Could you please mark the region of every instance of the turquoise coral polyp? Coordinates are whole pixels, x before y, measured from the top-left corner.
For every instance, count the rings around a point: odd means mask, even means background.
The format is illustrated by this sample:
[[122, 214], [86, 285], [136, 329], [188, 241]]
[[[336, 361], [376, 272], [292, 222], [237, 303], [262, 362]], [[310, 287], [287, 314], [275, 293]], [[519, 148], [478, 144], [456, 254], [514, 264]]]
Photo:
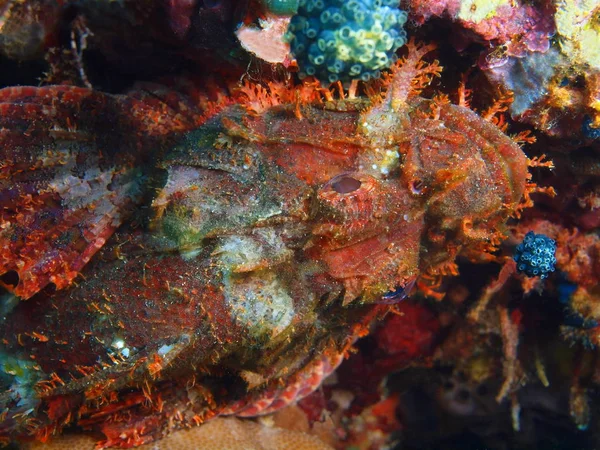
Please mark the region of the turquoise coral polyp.
[[406, 43], [406, 33], [402, 28], [407, 19], [407, 13], [399, 9], [399, 0], [300, 0], [297, 14], [293, 16], [286, 36], [300, 69], [299, 77], [314, 76], [324, 82], [348, 81], [358, 79], [365, 81], [380, 76], [380, 71], [389, 67], [397, 60], [396, 51]]

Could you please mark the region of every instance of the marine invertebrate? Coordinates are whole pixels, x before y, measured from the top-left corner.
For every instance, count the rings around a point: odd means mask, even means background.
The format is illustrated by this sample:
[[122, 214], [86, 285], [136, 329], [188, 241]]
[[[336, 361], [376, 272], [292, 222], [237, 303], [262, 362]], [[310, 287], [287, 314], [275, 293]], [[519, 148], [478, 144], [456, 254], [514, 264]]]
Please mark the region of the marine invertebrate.
[[556, 241], [556, 266], [562, 275], [560, 282], [557, 288], [559, 300], [564, 304], [568, 312], [568, 319], [562, 328], [563, 335], [571, 342], [583, 342], [586, 346], [595, 347], [600, 344], [600, 328], [595, 324], [600, 323], [600, 292], [598, 288], [598, 280], [600, 272], [600, 239], [595, 232], [585, 233], [577, 229], [569, 229], [561, 225], [545, 220], [537, 220], [524, 223], [519, 225], [519, 232], [527, 227], [537, 233], [543, 233]]
[[542, 234], [535, 234], [532, 230], [525, 235], [522, 242], [517, 246], [513, 257], [517, 265], [517, 271], [531, 277], [538, 276], [542, 279], [546, 278], [550, 272], [554, 272], [555, 268], [556, 260], [555, 254], [556, 250], [556, 241]]
[[[510, 398], [514, 425], [518, 430], [520, 405], [518, 393], [523, 371], [527, 371], [526, 364], [517, 351], [523, 334], [532, 332], [526, 326], [528, 317], [537, 315], [537, 301], [531, 312], [523, 303], [509, 313], [506, 303], [512, 298], [508, 295], [507, 282], [515, 272], [520, 271], [529, 276], [540, 277], [539, 265], [546, 259], [545, 271], [554, 262], [560, 274], [556, 284], [549, 284], [543, 294], [560, 308], [561, 323], [550, 325], [559, 329], [563, 339], [570, 345], [580, 345], [584, 348], [594, 348], [599, 343], [597, 278], [598, 256], [598, 238], [593, 234], [583, 234], [575, 230], [568, 230], [554, 223], [544, 220], [534, 220], [518, 224], [515, 229], [515, 236], [524, 240], [517, 248], [515, 258], [507, 261], [495, 282], [485, 289], [478, 303], [469, 314], [470, 319], [487, 327], [498, 320], [503, 341], [504, 362], [503, 366], [504, 382], [496, 399]], [[586, 428], [589, 421], [586, 389], [581, 387], [580, 371], [578, 367], [567, 382], [571, 385], [570, 398], [571, 415], [575, 424], [581, 429]], [[538, 356], [534, 366], [536, 376], [545, 387], [549, 385], [542, 360]], [[534, 286], [528, 278], [521, 281], [525, 292], [532, 292]], [[496, 297], [496, 312], [488, 306], [492, 296]], [[581, 352], [572, 356], [576, 365], [581, 364]], [[540, 258], [535, 267], [529, 263], [533, 258]], [[522, 258], [528, 252], [530, 257]], [[551, 338], [561, 341], [558, 336]]]
[[600, 263], [600, 240], [595, 233], [584, 233], [576, 229], [571, 229], [547, 220], [536, 220], [522, 223], [518, 225], [518, 235], [522, 236], [526, 234], [524, 230], [528, 229], [538, 234], [543, 234], [556, 241], [556, 268], [564, 274], [569, 282], [581, 287], [594, 288], [598, 283]]
[[569, 56], [577, 65], [586, 64], [599, 71], [600, 67], [600, 34], [598, 30], [600, 23], [598, 16], [600, 9], [600, 2], [596, 0], [560, 0], [556, 2], [556, 10], [555, 17], [556, 29], [559, 36], [559, 44], [561, 49], [564, 54]]
[[406, 3], [411, 17], [419, 23], [423, 23], [432, 17], [450, 18], [465, 29], [475, 33], [460, 33], [453, 37], [456, 45], [464, 48], [468, 45], [465, 40], [484, 40], [491, 49], [485, 55], [486, 65], [498, 64], [496, 55], [507, 56], [522, 55], [525, 51], [538, 52], [546, 52], [550, 46], [550, 39], [554, 33], [553, 8], [548, 1], [534, 4], [529, 2], [521, 1], [495, 0], [491, 1], [479, 0], [440, 0], [432, 1], [412, 0]]
[[593, 139], [600, 124], [600, 104], [598, 100], [600, 93], [600, 72], [595, 69], [588, 69], [569, 55], [564, 54], [557, 48], [553, 47], [545, 53], [527, 52], [517, 57], [504, 57], [503, 61], [488, 65], [485, 73], [491, 81], [514, 92], [515, 101], [509, 108], [514, 119], [529, 124], [551, 136]]
[[536, 52], [520, 57], [506, 57], [502, 64], [496, 64], [486, 71], [486, 75], [494, 82], [513, 92], [514, 101], [510, 104], [509, 109], [512, 116], [517, 119], [526, 114], [548, 93], [548, 85], [551, 79], [556, 76], [556, 67], [564, 62], [564, 57], [554, 48], [544, 53]]
[[389, 67], [395, 60], [395, 51], [406, 43], [406, 33], [402, 28], [407, 19], [407, 14], [399, 9], [399, 0], [387, 0], [380, 2], [369, 0], [300, 0], [297, 14], [292, 17], [287, 35], [292, 53], [297, 60], [300, 70], [299, 77], [313, 76], [327, 83], [357, 79], [366, 81], [372, 78], [378, 78], [381, 70]]
[[[596, 1], [568, 1], [555, 1], [554, 10], [546, 10], [545, 19], [539, 20], [539, 31], [542, 37], [544, 30], [548, 32], [546, 40], [556, 31], [555, 45], [542, 47], [528, 44], [527, 40], [515, 35], [507, 42], [493, 49], [481, 58], [480, 65], [493, 82], [515, 92], [515, 101], [510, 109], [514, 119], [529, 124], [551, 136], [593, 139], [600, 124], [600, 55], [597, 42], [600, 38], [597, 14], [600, 9], [600, 3]], [[549, 28], [543, 23], [553, 20], [553, 27]]]
[[282, 63], [286, 64], [290, 58], [290, 48], [284, 37], [290, 22], [290, 17], [272, 15], [264, 19], [258, 18], [260, 28], [250, 25], [242, 24], [235, 33], [244, 49], [265, 61], [271, 63]]
[[[356, 338], [367, 333], [369, 324], [390, 309], [380, 298], [387, 292], [408, 286], [420, 275], [453, 272], [456, 255], [479, 260], [496, 248], [505, 232], [505, 222], [519, 207], [528, 179], [527, 159], [517, 144], [496, 126], [463, 105], [452, 105], [445, 96], [423, 99], [419, 92], [441, 69], [422, 60], [434, 47], [408, 44], [408, 55], [383, 80], [369, 87], [370, 98], [335, 98], [330, 91], [307, 84], [296, 87], [273, 83], [265, 87], [245, 83], [235, 95], [197, 121], [160, 103], [152, 96], [117, 97], [72, 87], [22, 88], [0, 91], [3, 120], [12, 123], [3, 134], [4, 165], [1, 248], [6, 296], [30, 297], [7, 310], [0, 334], [6, 359], [35, 362], [33, 387], [18, 386], [19, 378], [8, 373], [0, 403], [6, 419], [0, 425], [0, 437], [44, 439], [71, 424], [105, 433], [100, 447], [139, 445], [219, 415], [251, 416], [269, 413], [312, 392], [340, 362]], [[177, 146], [166, 137], [180, 131]], [[17, 226], [21, 217], [28, 218], [24, 232]], [[137, 193], [121, 201], [121, 192]], [[98, 208], [88, 202], [99, 198]], [[114, 133], [104, 135], [109, 124]]]

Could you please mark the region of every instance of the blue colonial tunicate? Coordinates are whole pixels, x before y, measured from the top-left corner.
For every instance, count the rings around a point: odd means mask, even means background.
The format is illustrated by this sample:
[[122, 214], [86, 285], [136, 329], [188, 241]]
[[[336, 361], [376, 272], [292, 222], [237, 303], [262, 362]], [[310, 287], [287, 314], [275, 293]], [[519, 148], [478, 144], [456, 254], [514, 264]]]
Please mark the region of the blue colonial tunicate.
[[291, 20], [286, 37], [290, 44], [292, 54], [296, 59], [300, 70], [299, 77], [313, 76], [327, 83], [357, 79], [365, 81], [380, 76], [380, 71], [389, 67], [397, 60], [396, 50], [406, 43], [406, 33], [402, 28], [407, 19], [407, 13], [399, 9], [399, 0], [299, 0], [298, 12]]
[[530, 277], [538, 276], [543, 279], [547, 277], [549, 273], [554, 272], [556, 261], [555, 255], [556, 249], [556, 242], [552, 239], [542, 234], [536, 234], [531, 231], [526, 234], [522, 243], [517, 246], [513, 257], [517, 265], [518, 272]]

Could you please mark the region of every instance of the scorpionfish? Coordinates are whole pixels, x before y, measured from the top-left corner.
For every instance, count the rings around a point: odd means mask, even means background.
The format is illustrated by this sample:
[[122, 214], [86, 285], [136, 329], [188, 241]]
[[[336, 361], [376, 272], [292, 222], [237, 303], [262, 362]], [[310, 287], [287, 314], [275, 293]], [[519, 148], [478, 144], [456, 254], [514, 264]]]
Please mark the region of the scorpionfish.
[[418, 276], [451, 272], [457, 256], [476, 259], [494, 249], [502, 238], [507, 219], [517, 210], [526, 189], [527, 159], [518, 144], [467, 106], [451, 104], [444, 96], [426, 99], [419, 94], [442, 69], [422, 59], [433, 47], [408, 43], [408, 53], [383, 79], [364, 86], [368, 96], [338, 95], [307, 82], [294, 88], [273, 82], [264, 87], [247, 83], [193, 124], [149, 96], [108, 95], [89, 89], [64, 86], [8, 88], [0, 91], [0, 271], [2, 283], [0, 365], [0, 440], [47, 439], [67, 426], [105, 434], [98, 447], [131, 447], [158, 439], [173, 430], [201, 423], [217, 415], [255, 416], [269, 413], [309, 394], [331, 373], [370, 324], [391, 309], [384, 295], [413, 285]]

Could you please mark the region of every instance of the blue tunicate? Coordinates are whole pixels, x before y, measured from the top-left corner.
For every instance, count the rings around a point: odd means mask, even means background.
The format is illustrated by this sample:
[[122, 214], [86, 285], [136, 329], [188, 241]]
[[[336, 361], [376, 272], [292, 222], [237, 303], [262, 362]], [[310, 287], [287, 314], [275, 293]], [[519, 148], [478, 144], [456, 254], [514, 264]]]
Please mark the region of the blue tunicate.
[[536, 234], [531, 231], [526, 234], [522, 243], [517, 246], [513, 257], [517, 265], [517, 271], [531, 277], [539, 275], [542, 279], [546, 278], [548, 274], [555, 271], [556, 257], [555, 259], [556, 246], [556, 242], [552, 239], [542, 234]]
[[363, 67], [359, 64], [353, 64], [350, 68], [348, 74], [349, 72], [350, 77], [354, 78], [361, 74], [362, 68]]
[[389, 62], [389, 58], [382, 52], [380, 52], [377, 56], [377, 62], [376, 66], [379, 68], [382, 68], [387, 67], [387, 66]]
[[[338, 8], [330, 7], [329, 7], [322, 12], [320, 16], [320, 21], [324, 24], [328, 24], [330, 21], [335, 22], [336, 19], [337, 20], [339, 14], [340, 19], [342, 17]], [[334, 20], [334, 16], [337, 18]]]
[[318, 49], [323, 53], [327, 52], [326, 51], [334, 48], [336, 44], [336, 41], [334, 33], [328, 30], [324, 31], [326, 32], [321, 33], [317, 42]]
[[316, 66], [318, 66], [324, 63], [324, 57], [322, 54], [312, 58], [314, 59], [313, 64]]
[[346, 42], [354, 36], [354, 30], [349, 26], [343, 26], [339, 28], [337, 35], [334, 32], [334, 38], [338, 37], [336, 38], [345, 42]]
[[321, 22], [316, 19], [312, 18], [305, 22], [303, 29], [304, 27], [304, 32], [305, 36], [313, 41], [314, 41], [318, 35], [320, 31], [321, 26]]
[[407, 22], [407, 13], [399, 9], [399, 0], [299, 0], [298, 13], [292, 17], [286, 36], [299, 67], [300, 77], [312, 74], [326, 83], [336, 79], [345, 82], [355, 79], [365, 80], [378, 77], [381, 70], [387, 68], [397, 60], [396, 51], [406, 43], [406, 34], [402, 27]]
[[332, 23], [337, 24], [341, 24], [345, 21], [344, 17], [341, 12], [338, 8], [332, 8], [335, 10], [332, 12], [331, 19]]
[[343, 73], [345, 69], [345, 63], [339, 60], [332, 60], [327, 62], [328, 71], [332, 73], [337, 74]]
[[385, 57], [389, 60], [388, 55], [384, 53], [388, 51], [392, 48], [392, 47], [394, 43], [394, 39], [387, 33], [383, 33], [378, 41], [377, 40], [376, 46], [376, 50], [379, 52], [383, 52]]

